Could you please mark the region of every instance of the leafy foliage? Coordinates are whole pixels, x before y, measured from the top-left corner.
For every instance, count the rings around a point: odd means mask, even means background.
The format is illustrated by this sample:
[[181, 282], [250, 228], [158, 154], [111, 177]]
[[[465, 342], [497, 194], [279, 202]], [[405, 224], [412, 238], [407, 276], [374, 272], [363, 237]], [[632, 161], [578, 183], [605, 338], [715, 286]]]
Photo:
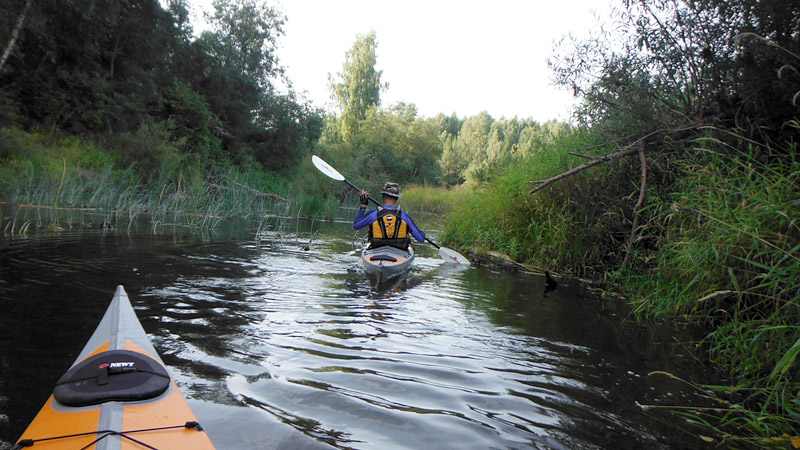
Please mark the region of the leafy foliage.
[[585, 101], [579, 118], [583, 123], [613, 139], [659, 128], [672, 128], [685, 123], [711, 122], [722, 126], [741, 129], [747, 137], [761, 137], [772, 143], [781, 143], [797, 132], [784, 126], [797, 114], [792, 99], [800, 89], [800, 75], [794, 70], [800, 50], [800, 24], [794, 2], [783, 0], [764, 2], [753, 0], [627, 0], [616, 10], [614, 26], [598, 29], [588, 40], [563, 40], [557, 54], [548, 61], [559, 84], [570, 88]]
[[[170, 139], [182, 153], [194, 154], [209, 168], [230, 161], [241, 164], [256, 161], [271, 169], [281, 169], [294, 162], [320, 133], [320, 113], [313, 108], [299, 103], [293, 93], [282, 95], [276, 93], [272, 82], [285, 76], [276, 56], [277, 40], [282, 33], [283, 17], [276, 9], [252, 0], [215, 0], [213, 12], [208, 17], [215, 29], [193, 39], [186, 0], [171, 0], [164, 10], [156, 0], [79, 0], [68, 3], [44, 0], [29, 11], [21, 36], [0, 76], [2, 117], [13, 117], [26, 129], [41, 127], [58, 129], [68, 133], [96, 136], [136, 133], [155, 124], [171, 133]], [[21, 1], [0, 5], [0, 10], [15, 18], [22, 5]]]
[[788, 441], [799, 434], [796, 418], [800, 416], [800, 403], [797, 399], [799, 297], [797, 252], [800, 247], [797, 158], [800, 26], [794, 1], [626, 0], [616, 12], [615, 27], [602, 29], [588, 40], [573, 41], [570, 49], [549, 61], [560, 84], [571, 87], [583, 100], [578, 121], [598, 139], [623, 145], [662, 129], [668, 139], [646, 141], [648, 170], [647, 203], [641, 212], [644, 224], [630, 231], [634, 264], [605, 272], [607, 279], [628, 290], [640, 314], [655, 315], [683, 313], [706, 326], [709, 332], [702, 346], [724, 374], [724, 385], [711, 388], [726, 407], [718, 415], [695, 411], [687, 416], [716, 430], [729, 441], [762, 444]]
[[441, 133], [444, 148], [442, 158], [443, 180], [448, 184], [453, 185], [467, 181], [474, 185], [490, 181], [493, 174], [505, 167], [515, 160], [529, 157], [543, 150], [548, 144], [552, 144], [558, 137], [570, 131], [568, 125], [554, 121], [541, 124], [529, 119], [521, 120], [517, 118], [495, 120], [485, 111], [477, 116], [466, 118], [455, 135], [447, 131]]
[[370, 184], [379, 185], [386, 179], [401, 180], [406, 183], [434, 184], [440, 175], [438, 161], [441, 147], [434, 129], [423, 120], [415, 118], [415, 114], [405, 114], [401, 111], [389, 112], [371, 110], [366, 119], [361, 123], [361, 132], [354, 137], [352, 143], [353, 151], [368, 177]]

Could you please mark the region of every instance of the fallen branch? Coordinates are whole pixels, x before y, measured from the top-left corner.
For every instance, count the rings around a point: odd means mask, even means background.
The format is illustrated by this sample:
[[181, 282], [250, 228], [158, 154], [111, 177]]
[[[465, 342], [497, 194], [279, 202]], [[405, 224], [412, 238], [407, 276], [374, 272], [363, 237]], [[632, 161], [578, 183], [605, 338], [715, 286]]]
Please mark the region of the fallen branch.
[[[619, 159], [638, 152], [641, 144], [651, 137], [661, 133], [670, 132], [674, 133], [689, 130], [697, 127], [688, 127], [683, 129], [667, 130], [663, 129], [655, 131], [639, 139], [620, 151], [599, 157], [593, 157], [591, 161], [564, 172], [558, 175], [545, 180], [533, 181], [528, 181], [528, 184], [535, 184], [539, 185], [528, 192], [532, 194], [555, 182], [573, 175], [596, 165]], [[580, 156], [587, 157], [582, 155], [575, 155]]]
[[581, 153], [575, 152], [570, 152], [569, 155], [580, 157], [592, 160], [594, 160], [598, 159], [598, 157]]
[[230, 187], [214, 183], [209, 186], [209, 188], [213, 187], [222, 190], [231, 189], [245, 192], [249, 194], [260, 196], [268, 197], [276, 200], [288, 203], [290, 202], [290, 200], [273, 193], [266, 193], [245, 185], [237, 182], [232, 179], [226, 175], [221, 175], [220, 178], [224, 178], [229, 182], [235, 185], [240, 187], [242, 189], [234, 189]]
[[588, 162], [555, 176], [545, 180], [535, 181], [528, 181], [528, 184], [538, 184], [538, 186], [529, 191], [530, 195], [542, 189], [548, 185], [555, 182], [573, 175], [596, 165], [622, 158], [638, 151], [638, 147], [636, 143], [618, 152], [595, 158]]
[[626, 250], [626, 254], [622, 263], [622, 267], [624, 267], [628, 264], [632, 250], [635, 237], [638, 230], [638, 224], [639, 214], [644, 202], [646, 192], [647, 180], [647, 163], [645, 155], [645, 150], [644, 141], [639, 141], [639, 154], [642, 168], [641, 175], [641, 181], [639, 197], [633, 211], [633, 220], [630, 237], [627, 244]]

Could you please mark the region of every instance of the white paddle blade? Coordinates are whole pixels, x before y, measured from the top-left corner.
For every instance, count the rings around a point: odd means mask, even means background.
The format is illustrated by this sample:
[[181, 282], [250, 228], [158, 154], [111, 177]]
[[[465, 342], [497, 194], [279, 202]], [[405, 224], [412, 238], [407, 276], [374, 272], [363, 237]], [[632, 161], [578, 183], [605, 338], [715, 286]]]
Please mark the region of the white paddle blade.
[[449, 248], [441, 247], [439, 250], [439, 254], [444, 261], [451, 262], [457, 264], [465, 265], [470, 266], [470, 261], [465, 257], [459, 253]]
[[312, 155], [312, 162], [318, 170], [319, 170], [324, 174], [333, 179], [340, 181], [344, 181], [345, 177], [342, 175], [335, 169], [326, 162], [320, 158], [315, 155]]

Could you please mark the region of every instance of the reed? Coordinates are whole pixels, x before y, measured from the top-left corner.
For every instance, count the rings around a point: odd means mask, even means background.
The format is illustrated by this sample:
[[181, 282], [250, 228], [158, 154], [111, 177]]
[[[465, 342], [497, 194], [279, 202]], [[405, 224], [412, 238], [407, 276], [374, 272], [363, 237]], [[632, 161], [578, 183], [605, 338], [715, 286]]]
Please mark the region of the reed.
[[664, 230], [662, 246], [655, 257], [640, 263], [647, 271], [623, 273], [618, 280], [625, 282], [636, 311], [649, 316], [679, 313], [708, 325], [710, 331], [701, 344], [720, 371], [725, 385], [711, 390], [732, 406], [723, 413], [694, 418], [727, 435], [728, 439], [763, 444], [776, 443], [786, 436], [800, 436], [800, 360], [800, 196], [800, 165], [793, 145], [781, 150], [752, 144], [747, 152], [730, 153], [721, 141], [705, 137], [675, 166], [678, 177], [677, 188], [660, 220]]
[[451, 211], [458, 205], [466, 200], [468, 191], [465, 187], [458, 187], [448, 188], [439, 186], [417, 185], [409, 185], [402, 188], [403, 197], [401, 206], [407, 210], [415, 213], [445, 214]]
[[[118, 162], [114, 155], [118, 150], [100, 148], [91, 142], [72, 137], [60, 138], [45, 134], [30, 133], [0, 127], [0, 135], [8, 140], [0, 143], [0, 199], [17, 203], [65, 207], [87, 207], [128, 212], [121, 217], [135, 218], [147, 213], [153, 214], [154, 229], [175, 221], [166, 221], [165, 214], [178, 215], [182, 226], [204, 230], [213, 229], [223, 220], [232, 217], [257, 219], [266, 215], [291, 214], [287, 205], [311, 215], [337, 217], [339, 204], [336, 199], [326, 197], [312, 184], [291, 182], [305, 177], [302, 171], [274, 174], [254, 168], [244, 170], [229, 164], [218, 165], [216, 174], [207, 176], [196, 160], [175, 157], [175, 151], [167, 148], [169, 142], [158, 141], [154, 146], [168, 155], [162, 158], [157, 154], [148, 154], [150, 171], [144, 171], [135, 163], [120, 169], [114, 168]], [[161, 137], [141, 132], [121, 137], [118, 145], [130, 145], [142, 152], [150, 151], [147, 143]]]

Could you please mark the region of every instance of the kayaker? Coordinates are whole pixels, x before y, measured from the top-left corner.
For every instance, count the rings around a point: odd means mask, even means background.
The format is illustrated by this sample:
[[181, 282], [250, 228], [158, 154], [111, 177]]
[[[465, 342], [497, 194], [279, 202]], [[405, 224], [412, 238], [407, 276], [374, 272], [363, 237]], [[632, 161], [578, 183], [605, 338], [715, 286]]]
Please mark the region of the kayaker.
[[399, 209], [396, 204], [402, 196], [399, 192], [399, 184], [391, 182], [386, 182], [382, 189], [383, 206], [366, 212], [370, 197], [366, 190], [360, 191], [360, 206], [354, 221], [354, 229], [360, 229], [369, 226], [370, 249], [387, 245], [407, 250], [412, 236], [419, 242], [423, 243], [427, 240], [425, 235], [415, 224], [409, 215]]

